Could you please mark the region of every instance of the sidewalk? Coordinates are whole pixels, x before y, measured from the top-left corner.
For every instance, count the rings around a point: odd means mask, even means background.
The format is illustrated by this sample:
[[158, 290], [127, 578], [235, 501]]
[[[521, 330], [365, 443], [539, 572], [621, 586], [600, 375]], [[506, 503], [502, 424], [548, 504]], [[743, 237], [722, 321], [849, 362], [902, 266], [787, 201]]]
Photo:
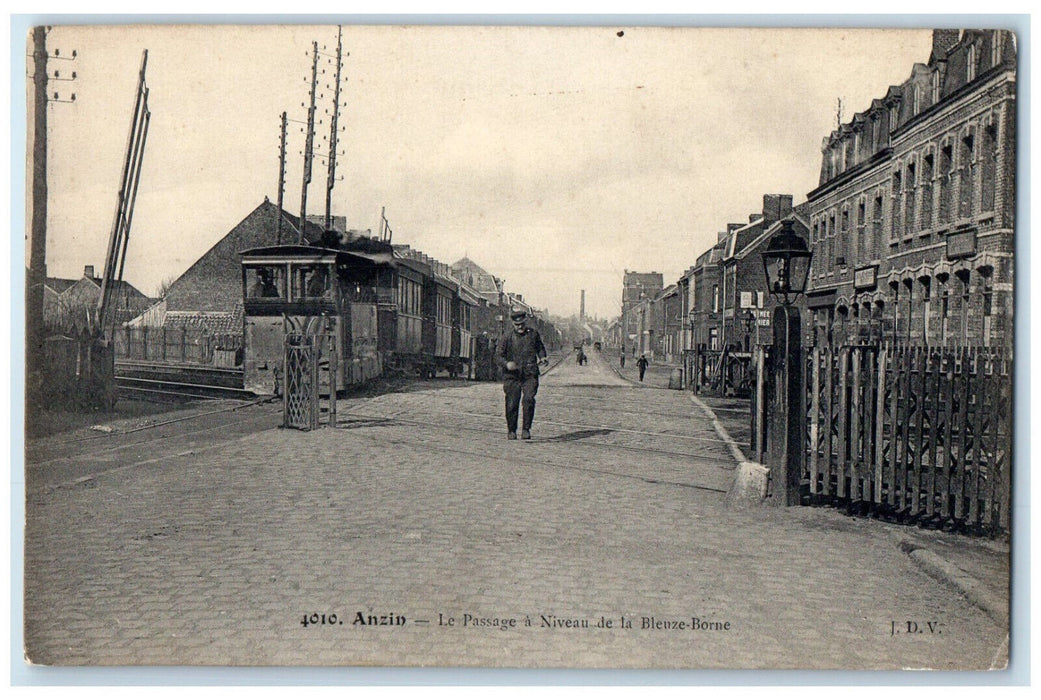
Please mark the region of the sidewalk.
[[[1010, 582], [1010, 546], [1007, 540], [992, 540], [886, 522], [869, 517], [844, 515], [840, 509], [825, 507], [813, 508], [789, 508], [792, 517], [812, 527], [856, 527], [854, 521], [863, 521], [862, 527], [876, 527], [883, 531], [894, 546], [902, 550], [923, 570], [960, 594], [1001, 624], [1007, 624], [1009, 613], [1009, 590], [996, 582]], [[718, 397], [697, 394], [696, 399], [710, 409], [727, 434], [748, 460], [755, 460], [756, 456], [750, 453], [751, 428], [749, 399]], [[621, 369], [617, 351], [605, 350], [604, 357], [610, 359], [619, 375], [635, 384], [657, 389], [668, 389], [671, 372], [680, 365], [651, 360], [641, 384], [634, 357], [627, 355], [625, 367]], [[683, 389], [693, 400], [695, 395]]]

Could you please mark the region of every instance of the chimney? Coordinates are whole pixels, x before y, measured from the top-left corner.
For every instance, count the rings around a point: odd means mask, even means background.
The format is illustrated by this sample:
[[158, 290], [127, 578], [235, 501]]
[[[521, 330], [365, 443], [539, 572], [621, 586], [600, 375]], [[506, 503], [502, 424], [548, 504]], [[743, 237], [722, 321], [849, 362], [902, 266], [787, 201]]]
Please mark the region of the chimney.
[[933, 29], [932, 40], [931, 62], [945, 60], [948, 50], [958, 42], [961, 30], [957, 29]]
[[580, 315], [580, 320], [584, 321], [585, 317], [585, 289], [581, 290]]
[[84, 277], [90, 279], [94, 279], [94, 265], [85, 265], [84, 272]]
[[768, 194], [763, 195], [763, 211], [764, 225], [768, 226], [780, 220], [789, 215], [792, 211], [793, 195]]

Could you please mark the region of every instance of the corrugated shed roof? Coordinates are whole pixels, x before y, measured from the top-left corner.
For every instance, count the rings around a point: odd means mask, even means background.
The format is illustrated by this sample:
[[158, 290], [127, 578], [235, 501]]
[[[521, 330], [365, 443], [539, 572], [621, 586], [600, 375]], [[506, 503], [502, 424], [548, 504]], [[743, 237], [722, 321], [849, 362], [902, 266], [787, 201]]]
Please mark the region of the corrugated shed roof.
[[216, 334], [241, 334], [243, 326], [243, 308], [241, 302], [231, 312], [215, 311], [167, 311], [163, 327], [169, 329], [204, 330]]

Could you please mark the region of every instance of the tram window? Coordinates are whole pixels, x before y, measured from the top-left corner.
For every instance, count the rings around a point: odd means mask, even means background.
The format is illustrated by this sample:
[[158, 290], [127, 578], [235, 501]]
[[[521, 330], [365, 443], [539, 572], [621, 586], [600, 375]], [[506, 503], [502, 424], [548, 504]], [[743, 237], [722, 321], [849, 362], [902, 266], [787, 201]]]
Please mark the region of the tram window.
[[253, 298], [279, 298], [284, 297], [283, 288], [284, 288], [282, 271], [280, 267], [271, 266], [269, 267], [247, 268], [247, 281], [248, 297]]
[[307, 298], [320, 298], [326, 295], [330, 288], [328, 274], [325, 266], [293, 266], [293, 282], [292, 295], [294, 299]]

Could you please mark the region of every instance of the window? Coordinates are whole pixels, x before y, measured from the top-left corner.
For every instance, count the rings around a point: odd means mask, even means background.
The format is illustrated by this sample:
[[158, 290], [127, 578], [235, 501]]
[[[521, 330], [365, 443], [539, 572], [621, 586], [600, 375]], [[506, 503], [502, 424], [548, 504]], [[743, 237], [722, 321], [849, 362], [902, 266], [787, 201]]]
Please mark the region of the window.
[[892, 222], [891, 239], [895, 239], [899, 238], [901, 231], [902, 218], [901, 214], [902, 210], [902, 176], [900, 171], [893, 173], [892, 182], [892, 203], [893, 213]]
[[966, 58], [966, 79], [968, 83], [976, 79], [977, 72], [978, 53], [976, 44], [973, 43], [968, 46]]
[[978, 165], [975, 158], [974, 142], [972, 133], [962, 139], [960, 157], [960, 173], [958, 214], [959, 218], [969, 218], [973, 212], [975, 182]]
[[1003, 48], [1003, 35], [1002, 31], [994, 31], [992, 36], [991, 55], [991, 65], [996, 66], [1000, 64], [1002, 60]]
[[890, 132], [895, 131], [898, 125], [899, 114], [899, 110], [897, 105], [892, 105], [889, 110], [889, 128]]
[[981, 211], [987, 212], [995, 210], [995, 183], [997, 168], [997, 125], [992, 123], [983, 129], [983, 136], [982, 151], [980, 155], [981, 165]]
[[916, 166], [914, 162], [907, 164], [906, 173], [906, 184], [907, 190], [905, 196], [905, 221], [903, 229], [904, 233], [910, 235], [915, 229], [916, 199]]
[[843, 209], [841, 213], [841, 228], [837, 238], [837, 246], [838, 248], [836, 260], [836, 264], [842, 266], [846, 266], [848, 253], [847, 249], [847, 245], [849, 238], [849, 213], [848, 209]]
[[876, 195], [874, 202], [874, 207], [872, 229], [867, 245], [867, 255], [868, 259], [877, 259], [879, 256], [878, 251], [878, 247], [881, 243], [884, 229], [884, 200], [882, 195]]
[[857, 264], [870, 258], [870, 254], [867, 250], [865, 237], [866, 231], [866, 203], [864, 199], [860, 199], [857, 208], [857, 219], [856, 223], [857, 227], [856, 236], [854, 239], [853, 255]]
[[913, 114], [916, 115], [921, 111], [921, 93], [919, 85], [914, 85], [912, 89], [912, 102]]
[[940, 100], [940, 74], [939, 70], [934, 70], [930, 76], [931, 100], [931, 104], [937, 104]]
[[[833, 213], [828, 219], [828, 238], [827, 243], [828, 247], [827, 260], [829, 267], [833, 267], [835, 264], [836, 248], [835, 242], [836, 236], [836, 217]], [[833, 272], [833, 270], [829, 268], [829, 273]]]
[[719, 285], [713, 285], [713, 298], [712, 309], [714, 313], [718, 313], [720, 309], [720, 304]]
[[923, 310], [923, 339], [926, 344], [929, 344], [931, 313], [931, 287], [930, 280], [926, 278], [921, 280], [922, 286], [922, 297], [921, 302]]
[[251, 299], [284, 299], [284, 268], [280, 266], [264, 266], [255, 268], [247, 268], [247, 296]]
[[983, 309], [983, 345], [987, 347], [991, 346], [991, 338], [993, 330], [994, 318], [994, 291], [992, 274], [982, 275]]
[[934, 158], [932, 152], [923, 157], [922, 162], [923, 166], [920, 181], [921, 202], [920, 223], [920, 230], [926, 230], [932, 226], [933, 199], [933, 189], [932, 184], [934, 169]]
[[942, 224], [950, 222], [952, 214], [952, 190], [953, 168], [952, 148], [950, 144], [942, 146], [940, 153], [939, 176], [939, 211], [938, 222]]

